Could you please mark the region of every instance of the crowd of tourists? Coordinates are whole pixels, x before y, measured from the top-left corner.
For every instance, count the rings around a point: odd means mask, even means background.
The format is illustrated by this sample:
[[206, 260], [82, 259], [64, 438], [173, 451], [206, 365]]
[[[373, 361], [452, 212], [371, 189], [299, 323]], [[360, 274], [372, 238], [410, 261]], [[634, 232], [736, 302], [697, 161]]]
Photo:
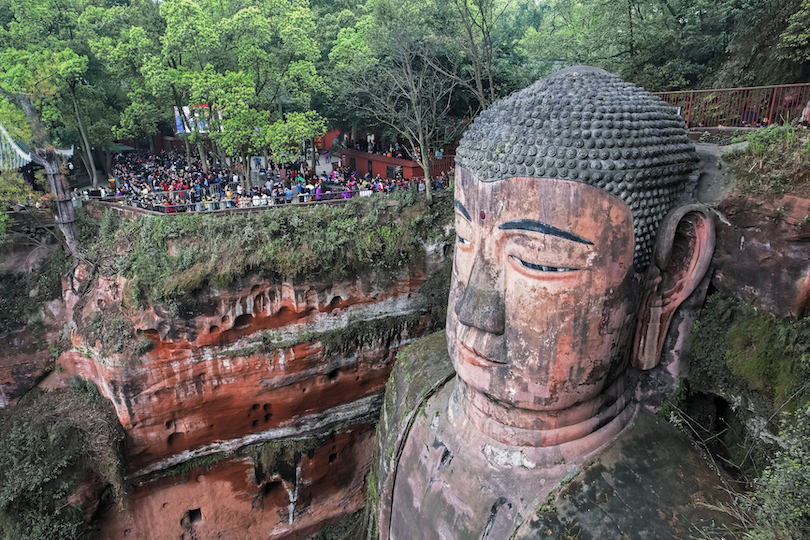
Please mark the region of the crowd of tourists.
[[[397, 179], [374, 177], [369, 173], [363, 175], [333, 163], [333, 170], [317, 175], [302, 162], [282, 163], [269, 162], [266, 168], [259, 169], [258, 179], [254, 178], [250, 187], [227, 165], [211, 160], [207, 172], [198, 156], [188, 160], [184, 154], [173, 152], [150, 153], [140, 151], [120, 154], [114, 158], [112, 172], [116, 184], [92, 193], [96, 196], [113, 197], [127, 205], [165, 213], [192, 211], [204, 211], [322, 201], [391, 192], [397, 189], [409, 189], [413, 183], [421, 191], [425, 190], [424, 180]], [[445, 189], [448, 184], [448, 174], [444, 173], [431, 181], [433, 189]]]

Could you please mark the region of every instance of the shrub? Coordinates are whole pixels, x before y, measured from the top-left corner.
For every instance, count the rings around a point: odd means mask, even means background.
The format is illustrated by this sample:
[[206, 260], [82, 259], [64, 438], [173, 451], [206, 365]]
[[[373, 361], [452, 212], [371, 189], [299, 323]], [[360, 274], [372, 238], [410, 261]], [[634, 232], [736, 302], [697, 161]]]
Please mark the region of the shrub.
[[756, 524], [746, 536], [751, 539], [788, 539], [803, 538], [810, 529], [810, 406], [805, 406], [795, 413], [792, 419], [783, 421], [780, 436], [782, 442], [781, 447], [775, 454], [771, 462], [754, 484], [754, 490], [743, 502], [743, 507], [753, 513], [756, 519]]
[[34, 395], [12, 408], [0, 409], [0, 539], [87, 539], [89, 532], [84, 522], [81, 508], [72, 506], [68, 501], [70, 495], [89, 477], [97, 477], [110, 486], [115, 494], [123, 494], [123, 431], [109, 403], [104, 399], [87, 400], [88, 393], [58, 390], [45, 394]]
[[131, 295], [134, 306], [150, 300], [168, 305], [182, 303], [195, 291], [207, 286], [222, 288], [250, 273], [264, 274], [273, 279], [341, 280], [369, 271], [376, 271], [385, 279], [393, 279], [420, 254], [420, 245], [429, 241], [449, 241], [452, 237], [452, 202], [449, 197], [437, 197], [432, 205], [425, 204], [420, 196], [399, 195], [398, 210], [392, 213], [387, 197], [356, 198], [341, 206], [323, 206], [303, 208], [292, 205], [247, 215], [193, 215], [149, 217], [121, 225], [116, 238], [133, 246], [129, 252], [117, 257], [116, 267], [119, 274], [138, 283]]
[[[61, 294], [61, 279], [70, 267], [70, 257], [60, 248], [55, 248], [48, 252], [37, 267], [28, 274], [6, 274], [0, 275], [0, 332], [14, 329], [20, 327], [31, 319], [35, 319], [43, 303], [58, 298]], [[36, 293], [31, 295], [31, 290]]]
[[114, 353], [120, 353], [126, 350], [133, 351], [136, 346], [134, 339], [134, 328], [131, 321], [120, 312], [120, 308], [117, 304], [106, 307], [103, 311], [94, 311], [90, 317], [78, 326], [77, 330], [87, 341], [89, 345], [94, 346], [98, 340], [102, 353], [108, 355]]
[[777, 317], [764, 310], [757, 310], [750, 304], [717, 293], [710, 296], [701, 312], [692, 335], [692, 353], [689, 382], [692, 390], [706, 393], [745, 394], [762, 404], [762, 414], [769, 415], [784, 405], [794, 408], [810, 395], [804, 384], [810, 375], [810, 318]]
[[730, 167], [737, 181], [737, 185], [743, 192], [771, 198], [790, 192], [805, 196], [810, 195], [810, 146], [798, 140], [796, 128], [788, 126], [771, 126], [767, 128], [755, 130], [745, 136], [749, 144], [745, 151], [727, 155], [725, 159], [730, 162]]

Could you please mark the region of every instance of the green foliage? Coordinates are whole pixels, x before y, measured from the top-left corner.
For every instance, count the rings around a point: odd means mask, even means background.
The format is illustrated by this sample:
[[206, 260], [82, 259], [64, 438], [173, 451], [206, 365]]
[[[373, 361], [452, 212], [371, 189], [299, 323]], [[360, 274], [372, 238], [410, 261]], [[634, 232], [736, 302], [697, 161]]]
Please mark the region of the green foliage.
[[108, 249], [112, 247], [117, 232], [120, 227], [122, 219], [117, 212], [108, 210], [103, 213], [101, 221], [99, 225], [99, 231], [100, 241], [103, 246]]
[[[434, 314], [436, 309], [433, 302], [428, 301], [421, 311], [409, 314], [351, 322], [343, 328], [321, 332], [317, 332], [301, 334], [291, 340], [283, 341], [276, 341], [272, 333], [267, 332], [262, 335], [260, 341], [245, 347], [224, 352], [223, 356], [238, 357], [261, 353], [268, 353], [275, 350], [291, 347], [303, 343], [319, 342], [327, 356], [344, 352], [350, 349], [357, 349], [380, 342], [387, 347], [408, 327], [419, 323], [424, 314]], [[434, 326], [442, 326], [445, 319], [434, 316], [429, 319]], [[446, 304], [446, 297], [436, 300]]]
[[136, 342], [134, 350], [134, 354], [139, 357], [146, 354], [154, 349], [154, 342], [143, 336]]
[[810, 0], [802, 0], [800, 9], [790, 16], [788, 28], [781, 35], [781, 40], [779, 44], [780, 53], [780, 57], [799, 62], [806, 62], [810, 61]]
[[223, 453], [211, 454], [186, 461], [174, 467], [161, 471], [157, 476], [152, 478], [152, 482], [158, 478], [176, 476], [186, 476], [194, 469], [200, 468], [206, 470], [212, 466], [227, 458], [231, 454]]
[[103, 354], [121, 353], [130, 347], [135, 347], [134, 338], [134, 328], [130, 320], [121, 313], [116, 305], [103, 311], [94, 311], [88, 320], [82, 322], [78, 328], [79, 333], [86, 339], [89, 345], [94, 346], [98, 340]]
[[70, 267], [70, 259], [61, 249], [57, 248], [48, 252], [37, 267], [28, 274], [0, 274], [0, 332], [15, 329], [29, 322], [34, 322], [38, 320], [38, 313], [44, 303], [61, 296], [61, 278]]
[[99, 221], [91, 215], [85, 207], [76, 209], [76, 217], [78, 233], [78, 241], [84, 246], [91, 246], [99, 239], [100, 229]]
[[680, 424], [678, 412], [682, 410], [686, 410], [686, 406], [687, 400], [693, 395], [689, 388], [689, 384], [688, 380], [684, 378], [680, 378], [675, 391], [662, 405], [656, 413], [659, 418], [663, 420], [669, 421], [680, 428]]
[[691, 362], [689, 382], [691, 391], [709, 393], [718, 392], [733, 395], [749, 395], [763, 406], [762, 414], [769, 414], [784, 406], [793, 407], [810, 399], [810, 392], [805, 384], [810, 376], [810, 318], [778, 318], [767, 312], [756, 310], [750, 305], [718, 293], [709, 297], [701, 313], [692, 336], [693, 357]]
[[137, 283], [130, 295], [137, 304], [150, 300], [171, 305], [184, 302], [195, 291], [207, 286], [223, 289], [249, 273], [259, 273], [275, 279], [343, 280], [370, 271], [377, 271], [383, 279], [395, 278], [422, 253], [422, 245], [429, 242], [447, 241], [453, 214], [450, 197], [439, 198], [431, 205], [425, 204], [421, 198], [401, 205], [401, 209], [394, 213], [386, 206], [387, 198], [379, 197], [351, 199], [347, 205], [300, 208], [292, 205], [255, 214], [230, 216], [188, 215], [173, 217], [147, 217], [134, 222], [118, 223], [119, 229], [108, 227], [106, 235], [129, 243], [133, 248], [123, 255], [114, 255], [119, 273]]
[[[810, 361], [810, 318], [780, 318], [718, 292], [708, 298], [693, 332], [689, 379], [681, 381], [674, 396], [659, 412], [659, 416], [690, 424], [689, 432], [697, 435], [710, 446], [721, 442], [728, 454], [727, 465], [739, 467], [744, 479], [748, 475], [750, 492], [738, 493], [733, 506], [719, 508], [740, 519], [740, 529], [723, 531], [723, 537], [745, 540], [785, 540], [803, 537], [810, 528]], [[739, 421], [727, 417], [725, 428], [720, 432], [700, 422], [699, 400], [713, 400], [713, 395], [739, 399], [759, 417], [773, 418], [783, 414], [775, 451], [763, 451], [759, 434], [750, 435]], [[707, 532], [708, 537], [718, 537]]]
[[756, 525], [745, 537], [749, 539], [791, 539], [804, 537], [810, 529], [810, 405], [798, 410], [791, 419], [783, 421], [780, 435], [781, 443], [770, 464], [755, 483], [753, 493], [743, 501], [743, 507], [753, 513], [756, 518]]
[[89, 536], [80, 507], [71, 505], [68, 498], [89, 475], [95, 475], [111, 486], [116, 494], [123, 493], [123, 431], [108, 403], [103, 400], [91, 402], [64, 389], [32, 397], [12, 408], [0, 410], [0, 539], [83, 539]]
[[367, 521], [367, 515], [365, 509], [361, 509], [353, 513], [347, 515], [336, 524], [328, 525], [311, 538], [311, 540], [365, 540], [365, 525]]
[[[550, 72], [564, 65], [586, 64], [601, 67], [651, 91], [793, 83], [806, 79], [807, 63], [801, 60], [801, 45], [806, 38], [806, 17], [799, 9], [800, 0], [764, 0], [740, 2], [736, 0], [672, 0], [663, 3], [655, 0], [631, 0], [620, 2], [550, 0], [544, 3], [541, 21], [525, 30], [519, 45], [528, 57], [534, 57], [545, 71]], [[776, 49], [780, 41], [784, 47]]]
[[786, 402], [798, 384], [804, 381], [810, 361], [808, 354], [810, 350], [810, 320], [786, 321], [779, 321], [770, 313], [763, 311], [748, 315], [739, 320], [728, 329], [727, 336], [730, 346], [726, 356], [726, 363], [732, 374], [745, 380], [752, 389], [774, 396], [774, 409]]
[[283, 476], [293, 474], [296, 466], [302, 455], [312, 453], [320, 444], [317, 438], [305, 438], [303, 439], [290, 439], [279, 441], [271, 441], [250, 449], [248, 453], [254, 462], [257, 481], [262, 481], [266, 478], [279, 474]]
[[789, 126], [771, 126], [767, 128], [752, 131], [745, 137], [749, 143], [747, 150], [727, 155], [724, 159], [729, 161], [731, 170], [736, 178], [738, 187], [744, 192], [764, 196], [767, 200], [788, 192], [803, 196], [810, 196], [810, 146], [798, 140], [796, 128]]
[[77, 375], [75, 375], [71, 378], [70, 385], [70, 391], [73, 396], [83, 396], [88, 403], [93, 403], [98, 404], [103, 403], [104, 399], [94, 382], [84, 379]]

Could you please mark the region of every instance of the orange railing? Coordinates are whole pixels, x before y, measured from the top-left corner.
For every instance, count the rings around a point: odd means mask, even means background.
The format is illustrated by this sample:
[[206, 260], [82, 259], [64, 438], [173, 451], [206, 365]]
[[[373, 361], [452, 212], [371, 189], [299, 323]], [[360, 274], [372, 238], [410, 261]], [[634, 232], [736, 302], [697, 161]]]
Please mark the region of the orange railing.
[[716, 126], [737, 127], [746, 127], [764, 124], [784, 124], [800, 118], [802, 114], [810, 105], [810, 83], [788, 85], [668, 92], [654, 93], [671, 105], [678, 108], [688, 127]]

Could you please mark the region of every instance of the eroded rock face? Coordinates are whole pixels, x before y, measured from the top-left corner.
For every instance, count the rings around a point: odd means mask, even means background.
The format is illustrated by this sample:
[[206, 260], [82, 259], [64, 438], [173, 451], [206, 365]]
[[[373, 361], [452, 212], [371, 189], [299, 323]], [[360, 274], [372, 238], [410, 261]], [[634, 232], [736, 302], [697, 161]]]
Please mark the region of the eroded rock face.
[[373, 424], [359, 424], [339, 431], [324, 441], [320, 447], [287, 464], [282, 471], [257, 479], [255, 465], [250, 458], [227, 459], [206, 468], [193, 468], [183, 475], [162, 478], [139, 485], [127, 501], [127, 508], [114, 509], [109, 512], [96, 539], [101, 540], [116, 540], [127, 538], [217, 539], [221, 538], [306, 539], [340, 513], [350, 513], [362, 508], [365, 498], [364, 474], [357, 474], [368, 464], [373, 443]]
[[[359, 284], [347, 283], [328, 286], [276, 286], [254, 278], [245, 289], [199, 298], [197, 316], [182, 319], [151, 309], [131, 317], [136, 330], [152, 342], [155, 348], [139, 359], [109, 358], [98, 361], [96, 355], [79, 352], [84, 344], [76, 337], [77, 350], [63, 355], [62, 362], [70, 371], [95, 381], [115, 405], [119, 419], [127, 430], [130, 463], [134, 473], [145, 467], [165, 467], [189, 458], [184, 452], [217, 452], [221, 442], [253, 435], [258, 440], [290, 435], [267, 431], [283, 428], [308, 429], [298, 420], [334, 412], [337, 421], [347, 422], [339, 407], [381, 391], [397, 349], [423, 333], [430, 322], [419, 315], [418, 291], [425, 275], [418, 271], [413, 279], [365, 294]], [[352, 332], [362, 335], [365, 326], [376, 328], [385, 335], [367, 337], [367, 342], [358, 344], [350, 339]], [[337, 329], [348, 338], [341, 346], [328, 344], [340, 339]], [[102, 301], [100, 291], [87, 293], [91, 299]], [[108, 290], [109, 284], [99, 279], [99, 287]], [[105, 302], [118, 300], [112, 295]]]
[[718, 219], [716, 223], [717, 237], [717, 254], [714, 264], [716, 269], [713, 280], [715, 286], [727, 294], [745, 300], [750, 300], [770, 311], [782, 316], [806, 314], [810, 304], [810, 217], [810, 200], [788, 195], [771, 203], [766, 203], [750, 197], [742, 197], [735, 192], [721, 201], [717, 207]]
[[[439, 248], [397, 282], [370, 275], [339, 283], [273, 283], [254, 275], [231, 289], [200, 294], [174, 314], [152, 305], [126, 316], [147, 352], [137, 357], [131, 344], [120, 353], [82, 329], [99, 312], [119, 315], [127, 284], [122, 278], [97, 279], [80, 295], [65, 291], [79, 329], [74, 335], [74, 349], [61, 355], [62, 385], [74, 374], [95, 382], [104, 396], [110, 398], [126, 431], [130, 481], [139, 485], [122, 508], [108, 508], [101, 516], [104, 527], [101, 538], [212, 538], [235, 529], [246, 538], [305, 538], [319, 528], [363, 507], [365, 477], [370, 466], [373, 429], [379, 415], [384, 387], [397, 351], [441, 322], [431, 312], [434, 303], [426, 297], [445, 261]], [[316, 439], [320, 444], [306, 455], [287, 459], [285, 472], [262, 477], [250, 454], [262, 444], [304, 438]], [[209, 468], [197, 468], [187, 475], [161, 476], [200, 457], [212, 462], [225, 457]], [[73, 279], [80, 286], [85, 277], [79, 269]]]

